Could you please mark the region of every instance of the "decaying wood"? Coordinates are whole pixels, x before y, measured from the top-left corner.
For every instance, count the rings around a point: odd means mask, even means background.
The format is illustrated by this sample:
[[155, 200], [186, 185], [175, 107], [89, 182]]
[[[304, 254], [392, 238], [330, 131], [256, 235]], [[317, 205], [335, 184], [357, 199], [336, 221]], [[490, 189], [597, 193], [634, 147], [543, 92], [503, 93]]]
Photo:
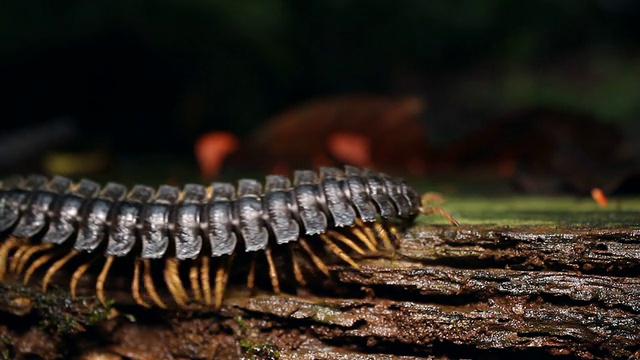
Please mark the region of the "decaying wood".
[[156, 359], [161, 358], [232, 359], [241, 357], [260, 359], [304, 359], [527, 358], [537, 358], [555, 355], [565, 358], [639, 358], [640, 351], [640, 231], [627, 229], [594, 229], [552, 228], [540, 226], [509, 228], [431, 226], [412, 229], [401, 242], [397, 253], [384, 258], [360, 259], [361, 268], [335, 267], [331, 270], [336, 284], [328, 290], [300, 291], [297, 295], [249, 294], [233, 289], [220, 313], [199, 311], [179, 312], [119, 308], [119, 316], [99, 309], [92, 298], [71, 302], [63, 291], [42, 295], [30, 288], [2, 285], [0, 299], [0, 354], [6, 358], [50, 359], [76, 357], [89, 359], [110, 358]]

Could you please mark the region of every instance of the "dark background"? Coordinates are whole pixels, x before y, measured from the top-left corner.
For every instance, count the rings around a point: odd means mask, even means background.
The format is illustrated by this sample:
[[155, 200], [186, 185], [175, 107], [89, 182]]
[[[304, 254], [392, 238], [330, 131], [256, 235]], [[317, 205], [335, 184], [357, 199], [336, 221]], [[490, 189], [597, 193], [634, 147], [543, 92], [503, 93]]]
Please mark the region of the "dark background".
[[196, 138], [208, 130], [228, 130], [244, 138], [269, 117], [301, 101], [338, 94], [367, 93], [422, 96], [428, 105], [423, 120], [434, 143], [444, 144], [476, 130], [493, 115], [522, 108], [543, 106], [584, 113], [617, 127], [632, 138], [640, 132], [640, 3], [633, 0], [506, 1], [502, 0], [448, 1], [296, 1], [292, 0], [198, 1], [114, 1], [5, 1], [0, 9], [0, 110], [2, 133], [64, 116], [78, 126], [82, 135], [73, 145], [78, 148], [104, 146], [117, 158], [138, 154], [165, 153], [191, 159]]

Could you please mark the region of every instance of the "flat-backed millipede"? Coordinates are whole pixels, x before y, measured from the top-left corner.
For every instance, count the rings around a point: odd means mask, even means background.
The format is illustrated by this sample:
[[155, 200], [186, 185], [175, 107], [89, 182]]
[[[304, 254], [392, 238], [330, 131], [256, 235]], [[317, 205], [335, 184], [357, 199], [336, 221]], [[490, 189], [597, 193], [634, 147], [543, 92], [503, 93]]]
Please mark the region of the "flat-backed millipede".
[[[208, 187], [189, 183], [181, 189], [163, 184], [156, 190], [148, 186], [136, 185], [128, 192], [122, 184], [109, 183], [101, 189], [97, 183], [84, 179], [76, 183], [59, 175], [49, 178], [39, 175], [9, 178], [0, 183], [0, 281], [14, 274], [27, 285], [36, 273], [40, 275], [42, 291], [46, 291], [54, 276], [64, 268], [70, 268], [70, 293], [75, 299], [79, 281], [90, 276], [89, 267], [96, 267], [95, 288], [97, 297], [106, 306], [105, 284], [111, 273], [118, 272], [130, 283], [130, 295], [137, 304], [147, 307], [156, 306], [162, 308], [170, 306], [159, 293], [168, 293], [178, 308], [197, 306], [220, 308], [229, 277], [231, 263], [237, 255], [248, 255], [247, 286], [252, 290], [256, 281], [256, 258], [268, 269], [268, 279], [274, 292], [280, 292], [284, 269], [299, 284], [306, 285], [305, 273], [318, 270], [328, 277], [327, 258], [332, 257], [358, 267], [352, 256], [376, 253], [384, 249], [391, 250], [398, 235], [397, 224], [410, 224], [418, 214], [440, 212], [455, 224], [455, 220], [441, 209], [423, 209], [419, 195], [402, 180], [368, 170], [347, 166], [344, 170], [322, 167], [318, 173], [307, 170], [295, 171], [293, 185], [287, 177], [269, 174], [264, 185], [253, 179], [240, 179], [237, 188], [228, 183], [213, 183]], [[276, 258], [275, 253], [286, 255]]]

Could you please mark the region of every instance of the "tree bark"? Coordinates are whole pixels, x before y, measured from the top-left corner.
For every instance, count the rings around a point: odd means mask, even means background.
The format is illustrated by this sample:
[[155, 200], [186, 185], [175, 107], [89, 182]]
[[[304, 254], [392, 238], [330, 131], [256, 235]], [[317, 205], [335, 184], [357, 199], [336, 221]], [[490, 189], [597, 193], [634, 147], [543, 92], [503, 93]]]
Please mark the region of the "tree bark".
[[3, 285], [0, 300], [0, 352], [7, 358], [35, 358], [50, 359], [76, 357], [89, 359], [126, 357], [136, 359], [180, 358], [213, 359], [298, 359], [537, 358], [555, 355], [561, 358], [640, 358], [640, 245], [638, 230], [569, 228], [530, 226], [513, 228], [428, 226], [412, 228], [401, 240], [396, 253], [382, 258], [360, 259], [360, 269], [341, 266], [331, 267], [334, 288], [329, 292], [300, 290], [297, 295], [261, 293], [250, 297], [245, 291], [231, 289], [221, 312], [144, 310], [132, 308], [115, 315], [98, 307], [93, 297], [71, 302], [65, 291], [43, 294], [29, 288]]

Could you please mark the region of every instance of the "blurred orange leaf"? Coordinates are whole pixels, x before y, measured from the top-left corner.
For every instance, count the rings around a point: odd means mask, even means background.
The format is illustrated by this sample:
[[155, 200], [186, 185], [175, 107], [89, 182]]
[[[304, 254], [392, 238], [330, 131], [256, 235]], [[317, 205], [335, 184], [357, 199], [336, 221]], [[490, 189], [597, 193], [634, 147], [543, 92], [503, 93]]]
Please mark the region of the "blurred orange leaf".
[[599, 207], [606, 207], [608, 204], [608, 199], [604, 193], [600, 188], [596, 187], [594, 187], [591, 191], [591, 195], [594, 200], [595, 200]]
[[210, 180], [217, 176], [226, 157], [237, 150], [239, 146], [239, 141], [236, 136], [229, 132], [217, 131], [213, 131], [205, 134], [198, 138], [195, 145], [195, 153], [200, 168], [201, 176], [206, 180]]
[[366, 137], [360, 134], [343, 132], [335, 132], [328, 137], [327, 142], [327, 147], [332, 156], [345, 163], [364, 168], [373, 168], [373, 163], [371, 159], [371, 151], [370, 140]]

